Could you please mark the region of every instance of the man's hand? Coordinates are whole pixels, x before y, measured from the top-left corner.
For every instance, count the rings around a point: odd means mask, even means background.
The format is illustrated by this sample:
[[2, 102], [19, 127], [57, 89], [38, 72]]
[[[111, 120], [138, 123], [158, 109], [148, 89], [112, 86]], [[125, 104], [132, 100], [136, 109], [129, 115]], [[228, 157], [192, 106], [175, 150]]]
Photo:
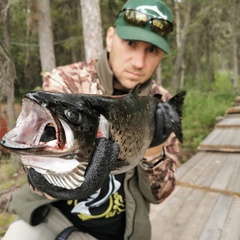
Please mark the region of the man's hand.
[[[80, 188], [85, 194], [83, 195], [90, 195], [100, 188], [105, 180], [109, 175], [114, 166], [116, 161], [117, 161], [120, 150], [120, 146], [116, 143], [106, 138], [102, 137], [97, 139], [95, 145], [95, 149], [90, 160], [89, 161], [88, 167], [85, 173], [85, 179], [81, 187]], [[88, 192], [90, 193], [85, 193]]]
[[158, 103], [155, 115], [155, 130], [152, 142], [151, 141], [150, 147], [154, 147], [161, 144], [165, 142], [171, 133], [174, 132], [179, 140], [182, 141], [182, 138], [181, 119], [177, 111], [176, 111], [168, 102]]

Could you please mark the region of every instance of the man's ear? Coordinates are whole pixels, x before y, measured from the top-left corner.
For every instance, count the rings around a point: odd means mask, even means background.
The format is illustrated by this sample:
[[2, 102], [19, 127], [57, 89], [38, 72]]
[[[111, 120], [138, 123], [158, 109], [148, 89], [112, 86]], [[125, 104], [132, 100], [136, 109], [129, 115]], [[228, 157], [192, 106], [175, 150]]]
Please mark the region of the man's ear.
[[109, 27], [107, 31], [106, 38], [106, 47], [108, 52], [111, 52], [113, 40], [115, 33], [115, 28], [113, 27]]

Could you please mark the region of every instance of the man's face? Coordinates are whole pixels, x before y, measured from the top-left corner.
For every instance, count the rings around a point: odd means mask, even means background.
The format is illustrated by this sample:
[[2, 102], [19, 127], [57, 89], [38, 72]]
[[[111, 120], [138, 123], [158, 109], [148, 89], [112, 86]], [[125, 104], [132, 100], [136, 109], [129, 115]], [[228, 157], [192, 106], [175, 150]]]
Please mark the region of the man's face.
[[114, 82], [114, 88], [122, 90], [132, 90], [137, 83], [143, 83], [150, 79], [153, 73], [162, 59], [163, 55], [163, 51], [151, 44], [144, 42], [128, 40], [124, 40], [119, 38], [116, 33], [115, 28], [111, 27], [108, 30], [106, 39], [107, 43], [107, 49], [109, 53], [109, 63], [112, 70], [117, 79]]

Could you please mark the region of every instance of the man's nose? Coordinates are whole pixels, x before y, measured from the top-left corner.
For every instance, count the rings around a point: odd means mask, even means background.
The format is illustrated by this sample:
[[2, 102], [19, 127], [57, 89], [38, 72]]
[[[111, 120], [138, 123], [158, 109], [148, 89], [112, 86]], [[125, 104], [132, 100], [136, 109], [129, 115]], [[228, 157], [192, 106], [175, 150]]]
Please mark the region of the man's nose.
[[135, 52], [132, 58], [132, 64], [135, 68], [140, 69], [144, 67], [145, 57], [145, 53], [141, 51], [137, 51], [139, 52]]

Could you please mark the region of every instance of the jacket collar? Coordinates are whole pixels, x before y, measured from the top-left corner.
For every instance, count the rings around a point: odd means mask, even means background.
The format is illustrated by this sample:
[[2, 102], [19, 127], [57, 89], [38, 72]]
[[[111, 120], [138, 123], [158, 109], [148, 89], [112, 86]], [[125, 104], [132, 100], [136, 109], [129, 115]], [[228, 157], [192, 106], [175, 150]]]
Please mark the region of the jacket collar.
[[[113, 81], [114, 75], [109, 65], [107, 54], [107, 50], [105, 49], [101, 55], [97, 63], [97, 75], [104, 89], [106, 94], [112, 95], [114, 91], [113, 86]], [[141, 86], [139, 90], [139, 95], [144, 96], [145, 96], [149, 95], [150, 89], [151, 91], [152, 79], [150, 79], [142, 85]]]

